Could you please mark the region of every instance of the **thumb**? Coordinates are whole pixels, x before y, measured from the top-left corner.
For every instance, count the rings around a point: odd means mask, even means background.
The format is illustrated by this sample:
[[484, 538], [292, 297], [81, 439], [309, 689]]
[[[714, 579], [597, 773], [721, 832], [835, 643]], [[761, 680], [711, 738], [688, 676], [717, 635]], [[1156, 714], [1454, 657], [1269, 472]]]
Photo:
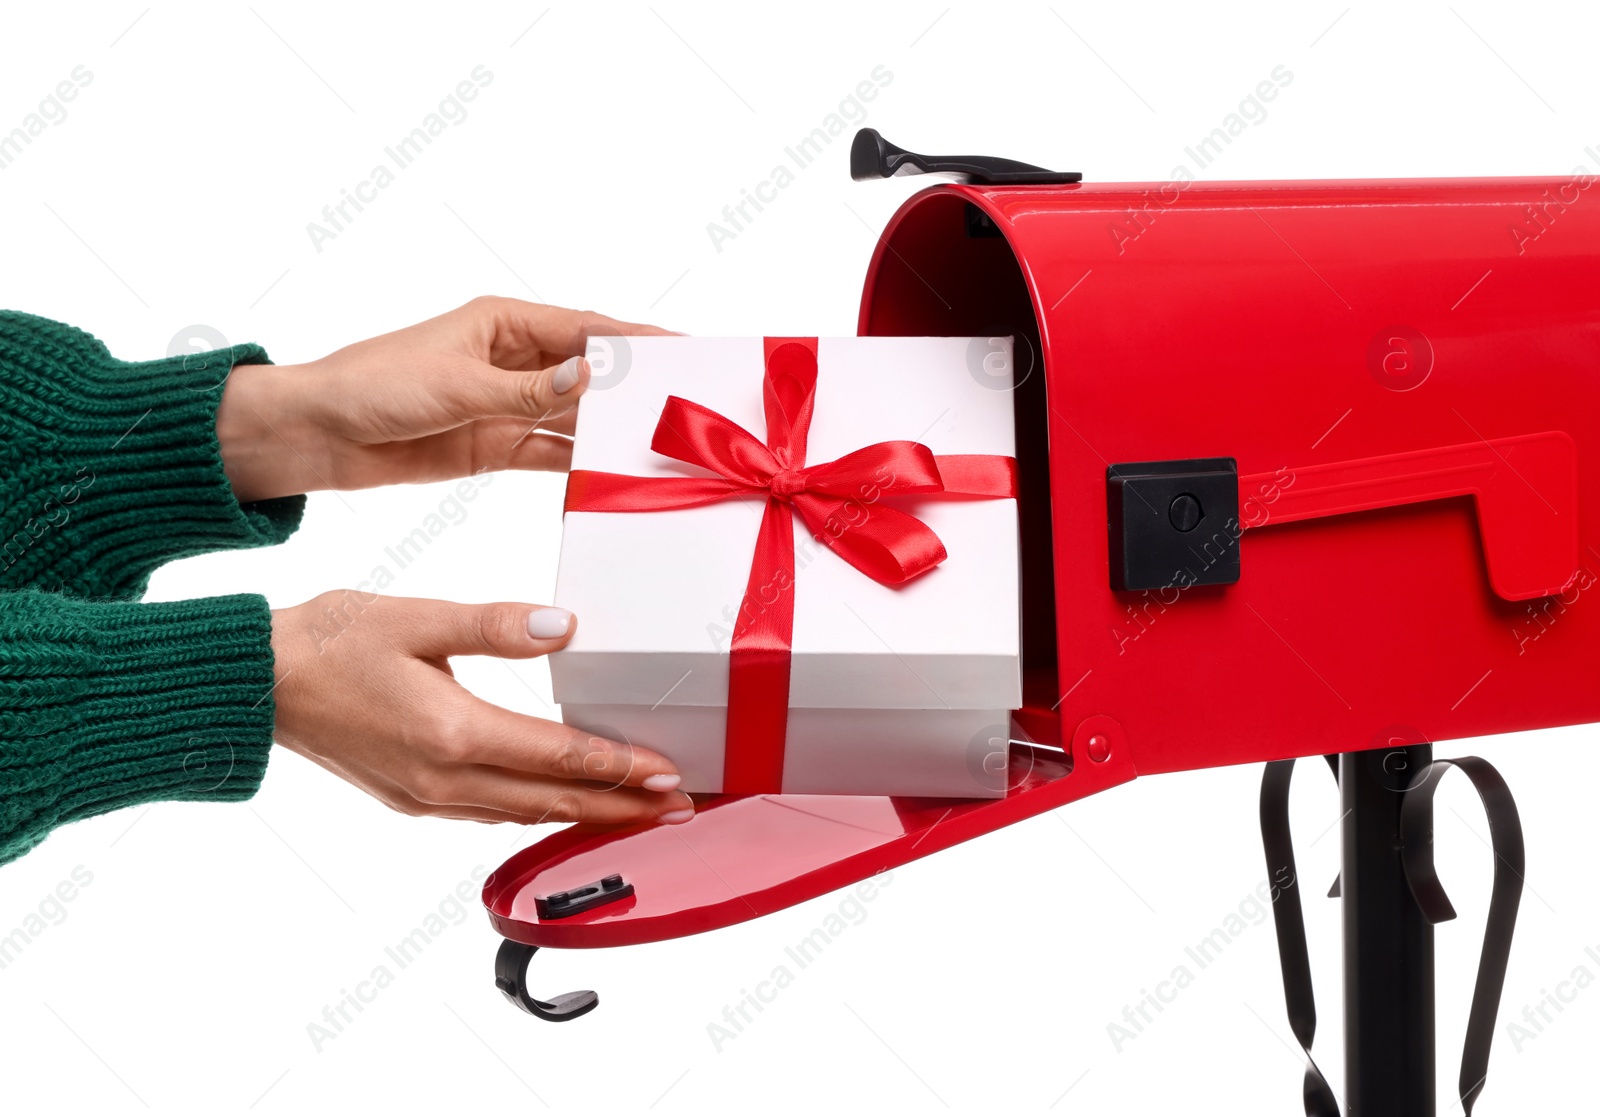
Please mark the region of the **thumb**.
[[571, 612], [555, 607], [506, 602], [463, 604], [444, 601], [413, 600], [407, 642], [410, 651], [425, 655], [489, 655], [505, 658], [533, 658], [559, 649], [569, 641], [577, 623]]
[[495, 417], [512, 417], [538, 422], [553, 418], [572, 409], [589, 383], [591, 371], [587, 358], [575, 356], [547, 368], [527, 370], [506, 370], [484, 362], [474, 361], [450, 383], [459, 417], [464, 421]]

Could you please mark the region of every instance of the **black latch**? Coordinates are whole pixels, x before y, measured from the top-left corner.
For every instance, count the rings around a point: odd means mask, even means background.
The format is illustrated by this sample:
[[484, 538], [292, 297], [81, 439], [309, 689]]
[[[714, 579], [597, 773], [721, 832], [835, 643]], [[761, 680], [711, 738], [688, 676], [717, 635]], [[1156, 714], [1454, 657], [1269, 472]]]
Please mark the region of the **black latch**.
[[971, 182], [1001, 185], [1049, 185], [1078, 183], [1083, 178], [1080, 172], [1057, 172], [1014, 160], [988, 156], [926, 156], [899, 147], [884, 139], [874, 128], [861, 128], [852, 143], [850, 165], [852, 178], [857, 181], [908, 174], [943, 173], [958, 175]]
[[575, 915], [635, 894], [634, 885], [626, 882], [620, 874], [612, 874], [598, 881], [575, 888], [535, 898], [536, 912], [541, 920], [550, 920]]
[[1240, 576], [1239, 541], [1240, 533], [1237, 463], [1232, 457], [1115, 464], [1107, 469], [1107, 490], [1111, 588], [1136, 591], [1236, 583]]

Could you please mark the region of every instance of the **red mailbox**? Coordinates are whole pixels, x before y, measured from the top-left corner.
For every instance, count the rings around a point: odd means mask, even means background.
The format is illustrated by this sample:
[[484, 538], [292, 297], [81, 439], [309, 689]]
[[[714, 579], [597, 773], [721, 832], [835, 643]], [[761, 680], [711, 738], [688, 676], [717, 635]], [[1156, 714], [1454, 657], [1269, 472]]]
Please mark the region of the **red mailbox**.
[[[1600, 655], [1600, 611], [1580, 607], [1600, 554], [1580, 547], [1580, 516], [1596, 516], [1600, 459], [1577, 448], [1600, 446], [1600, 409], [1593, 395], [1600, 363], [1600, 319], [1595, 310], [1600, 211], [1545, 202], [1576, 186], [1557, 180], [1503, 180], [1188, 185], [1181, 190], [1130, 186], [945, 186], [913, 197], [889, 223], [869, 272], [860, 323], [862, 333], [960, 333], [1007, 329], [1035, 346], [1039, 365], [1017, 391], [1028, 528], [1024, 601], [1031, 689], [1025, 723], [1081, 760], [1090, 733], [1141, 774], [1363, 748], [1403, 725], [1433, 741], [1600, 719], [1592, 666]], [[1125, 464], [1223, 458], [1237, 461], [1237, 502], [1189, 530], [1108, 540], [1107, 478]], [[1159, 576], [1120, 590], [1109, 562], [1125, 543], [1160, 552]], [[1137, 494], [1123, 502], [1165, 525], [1170, 512]], [[1205, 584], [1224, 556], [1234, 557], [1232, 584]], [[1181, 471], [1150, 494], [1186, 489]]]
[[[889, 174], [911, 168], [964, 171], [975, 181], [937, 186], [911, 197], [889, 221], [868, 268], [858, 327], [863, 335], [1013, 335], [1022, 518], [1025, 708], [1017, 713], [1007, 798], [978, 801], [763, 796], [709, 801], [688, 826], [605, 832], [575, 826], [516, 854], [489, 879], [483, 896], [497, 932], [527, 946], [603, 947], [695, 933], [764, 914], [1139, 775], [1391, 747], [1600, 720], [1600, 601], [1589, 603], [1600, 553], [1579, 527], [1600, 515], [1600, 208], [1584, 198], [1590, 178], [1091, 185], [1000, 160], [924, 160], [865, 132], [853, 157]], [[587, 888], [619, 873], [632, 894], [568, 917], [541, 919], [534, 897]]]

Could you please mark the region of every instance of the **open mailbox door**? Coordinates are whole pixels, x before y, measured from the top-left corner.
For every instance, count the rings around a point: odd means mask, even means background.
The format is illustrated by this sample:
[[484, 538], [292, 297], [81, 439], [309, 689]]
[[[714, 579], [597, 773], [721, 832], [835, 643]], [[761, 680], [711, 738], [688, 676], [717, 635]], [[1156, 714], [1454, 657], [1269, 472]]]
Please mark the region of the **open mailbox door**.
[[[966, 177], [912, 196], [888, 222], [867, 269], [859, 333], [1014, 337], [1015, 406], [1021, 491], [1025, 692], [1010, 744], [1007, 797], [984, 801], [768, 796], [710, 801], [689, 825], [604, 832], [575, 826], [518, 853], [490, 877], [483, 894], [494, 928], [510, 941], [501, 988], [527, 1008], [521, 948], [613, 946], [691, 934], [753, 918], [1144, 774], [1369, 750], [1600, 720], [1600, 607], [1585, 607], [1600, 554], [1582, 533], [1600, 509], [1600, 209], [1571, 204], [1583, 184], [1557, 179], [1098, 184], [1004, 160], [916, 157], [863, 130], [852, 156], [856, 177], [945, 170]], [[619, 874], [631, 894], [567, 916], [541, 917], [536, 899], [595, 887]]]

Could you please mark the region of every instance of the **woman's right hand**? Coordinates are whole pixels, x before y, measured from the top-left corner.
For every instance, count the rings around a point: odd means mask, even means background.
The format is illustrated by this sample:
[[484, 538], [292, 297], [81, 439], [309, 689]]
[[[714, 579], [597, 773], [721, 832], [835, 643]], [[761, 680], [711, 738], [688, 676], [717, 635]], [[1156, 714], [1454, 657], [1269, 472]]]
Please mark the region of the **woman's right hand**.
[[654, 751], [597, 737], [575, 728], [509, 711], [476, 698], [454, 679], [448, 657], [481, 654], [519, 660], [543, 655], [567, 644], [577, 621], [563, 609], [505, 602], [475, 605], [389, 597], [349, 590], [324, 594], [304, 604], [273, 612], [272, 644], [275, 658], [276, 741], [311, 759], [402, 813], [523, 824], [569, 820], [623, 825], [652, 819], [671, 824], [689, 821], [694, 809], [671, 762]]

